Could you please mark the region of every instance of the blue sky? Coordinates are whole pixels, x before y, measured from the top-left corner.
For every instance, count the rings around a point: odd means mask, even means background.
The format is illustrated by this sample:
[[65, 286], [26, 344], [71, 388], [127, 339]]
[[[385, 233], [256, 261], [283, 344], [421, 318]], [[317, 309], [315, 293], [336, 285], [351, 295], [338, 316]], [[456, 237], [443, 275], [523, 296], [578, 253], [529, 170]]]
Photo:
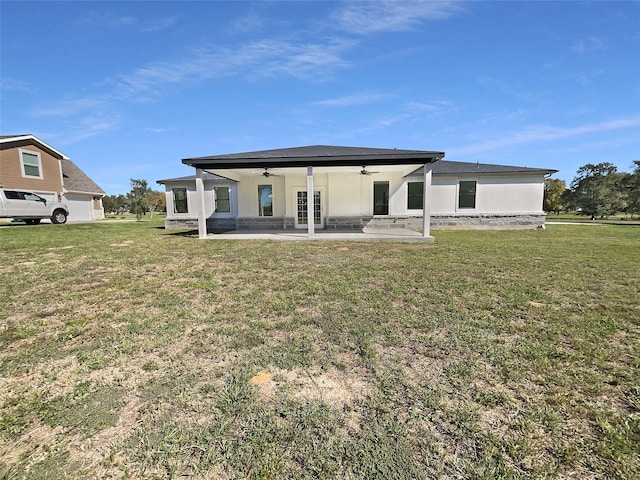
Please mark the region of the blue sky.
[[0, 130], [3, 135], [31, 133], [66, 154], [109, 194], [127, 193], [130, 178], [145, 178], [153, 188], [160, 189], [155, 180], [193, 174], [194, 170], [181, 164], [181, 158], [318, 144], [444, 151], [451, 160], [560, 169], [556, 177], [571, 181], [580, 165], [610, 161], [621, 171], [630, 171], [632, 161], [640, 158], [640, 2], [500, 1], [415, 1], [163, 2], [22, 2], [4, 1], [0, 4], [1, 54]]

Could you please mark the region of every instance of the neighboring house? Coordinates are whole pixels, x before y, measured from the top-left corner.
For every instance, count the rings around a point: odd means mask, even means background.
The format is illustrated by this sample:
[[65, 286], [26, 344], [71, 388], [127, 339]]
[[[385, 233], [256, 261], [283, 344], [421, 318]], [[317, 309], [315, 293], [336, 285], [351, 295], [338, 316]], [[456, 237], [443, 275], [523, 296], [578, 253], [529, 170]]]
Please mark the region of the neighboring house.
[[[557, 170], [480, 164], [439, 160], [445, 153], [404, 150], [314, 146], [186, 159], [182, 162], [211, 173], [202, 174], [203, 198], [198, 194], [197, 175], [156, 181], [165, 186], [167, 205], [166, 228], [196, 227], [202, 203], [208, 229], [279, 229], [308, 228], [307, 219], [313, 214], [315, 229], [360, 229], [368, 227], [420, 227], [424, 225], [423, 210], [427, 208], [427, 226], [474, 228], [535, 228], [544, 225], [545, 215], [542, 209], [545, 177]], [[309, 177], [313, 186], [314, 207], [310, 209], [307, 202]], [[424, 195], [425, 178], [428, 183], [427, 198]], [[310, 176], [307, 165], [314, 168]]]
[[0, 184], [6, 188], [29, 190], [45, 198], [68, 204], [70, 213], [68, 221], [90, 221], [104, 219], [104, 210], [101, 202], [105, 192], [64, 154], [32, 135], [14, 135], [10, 136], [0, 136]]

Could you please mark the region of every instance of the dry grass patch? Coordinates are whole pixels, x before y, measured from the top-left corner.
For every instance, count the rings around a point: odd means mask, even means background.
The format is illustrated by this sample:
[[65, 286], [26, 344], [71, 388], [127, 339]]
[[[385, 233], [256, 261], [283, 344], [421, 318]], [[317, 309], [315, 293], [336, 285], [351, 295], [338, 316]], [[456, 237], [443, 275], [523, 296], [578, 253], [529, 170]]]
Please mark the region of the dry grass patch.
[[0, 478], [21, 479], [94, 478], [516, 478], [637, 478], [640, 473], [640, 326], [638, 316], [640, 229], [610, 226], [578, 230], [558, 226], [542, 231], [496, 232], [436, 232], [436, 245], [311, 242], [206, 242], [141, 223], [46, 226], [0, 229], [0, 270], [7, 279], [0, 301]]

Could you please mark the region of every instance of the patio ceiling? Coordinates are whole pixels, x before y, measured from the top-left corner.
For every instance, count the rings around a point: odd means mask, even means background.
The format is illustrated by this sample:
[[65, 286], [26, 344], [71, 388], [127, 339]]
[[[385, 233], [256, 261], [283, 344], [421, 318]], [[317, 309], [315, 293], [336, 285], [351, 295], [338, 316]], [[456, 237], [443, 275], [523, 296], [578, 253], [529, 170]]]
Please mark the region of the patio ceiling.
[[[236, 181], [249, 177], [267, 177], [263, 174], [268, 170], [268, 177], [291, 176], [305, 176], [307, 173], [306, 167], [301, 167], [270, 167], [258, 168], [254, 167], [246, 168], [208, 168], [202, 169], [208, 172], [216, 175]], [[327, 167], [329, 166], [315, 167], [313, 168], [314, 175], [319, 175], [327, 173], [337, 173], [343, 175], [364, 176], [361, 172], [363, 168], [368, 172], [365, 176], [375, 179], [378, 174], [389, 172], [401, 172], [403, 176], [410, 174], [424, 166], [424, 164], [414, 164], [406, 165], [368, 165], [346, 166]]]

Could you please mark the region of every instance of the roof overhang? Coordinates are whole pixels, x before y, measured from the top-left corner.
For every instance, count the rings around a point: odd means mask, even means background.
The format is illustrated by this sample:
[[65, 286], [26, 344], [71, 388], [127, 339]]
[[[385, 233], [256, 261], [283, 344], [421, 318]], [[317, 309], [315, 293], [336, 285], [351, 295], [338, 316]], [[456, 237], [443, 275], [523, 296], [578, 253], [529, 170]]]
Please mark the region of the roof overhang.
[[367, 148], [314, 146], [252, 152], [247, 153], [191, 158], [182, 159], [182, 163], [204, 170], [255, 169], [261, 169], [307, 167], [353, 167], [391, 165], [421, 165], [436, 162], [445, 156], [444, 152]]
[[55, 157], [59, 159], [63, 159], [67, 160], [70, 159], [66, 155], [47, 144], [33, 135], [28, 135], [8, 136], [0, 139], [0, 144], [10, 144], [15, 143], [21, 146], [27, 143], [33, 142], [40, 145], [41, 148], [48, 151]]
[[102, 192], [95, 192], [76, 190], [70, 190], [64, 189], [64, 193], [83, 195], [89, 195], [95, 197], [102, 197], [106, 196], [106, 193]]

